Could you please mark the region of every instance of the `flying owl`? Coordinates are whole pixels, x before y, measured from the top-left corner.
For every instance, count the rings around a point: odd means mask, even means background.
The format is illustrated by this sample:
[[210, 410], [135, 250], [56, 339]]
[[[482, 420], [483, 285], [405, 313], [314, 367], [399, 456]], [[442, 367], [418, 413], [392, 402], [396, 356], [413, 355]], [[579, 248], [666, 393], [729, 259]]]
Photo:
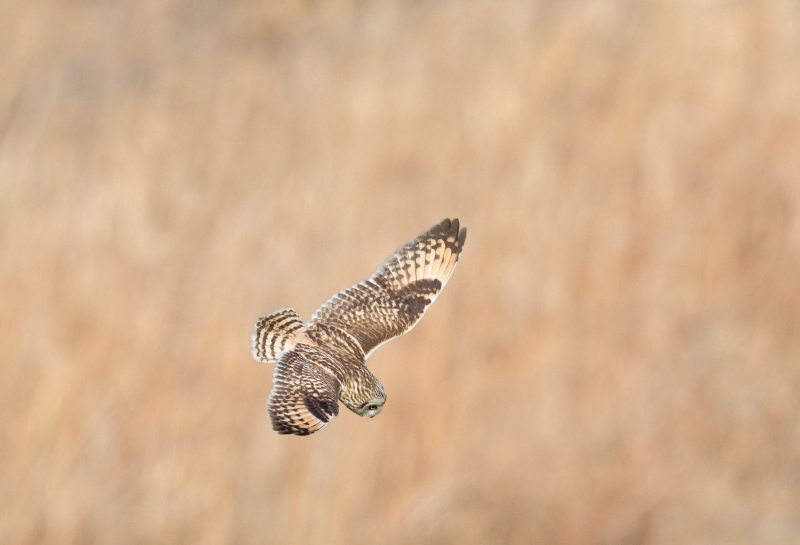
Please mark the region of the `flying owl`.
[[251, 335], [251, 352], [256, 361], [276, 364], [267, 409], [274, 430], [281, 434], [309, 435], [321, 429], [339, 412], [338, 401], [358, 415], [371, 418], [380, 413], [387, 398], [382, 385], [366, 366], [367, 357], [380, 345], [409, 331], [416, 325], [452, 275], [466, 238], [466, 228], [459, 229], [459, 219], [445, 219], [399, 248], [367, 279], [334, 295], [315, 311], [308, 323], [304, 323], [294, 309], [282, 308], [259, 318]]

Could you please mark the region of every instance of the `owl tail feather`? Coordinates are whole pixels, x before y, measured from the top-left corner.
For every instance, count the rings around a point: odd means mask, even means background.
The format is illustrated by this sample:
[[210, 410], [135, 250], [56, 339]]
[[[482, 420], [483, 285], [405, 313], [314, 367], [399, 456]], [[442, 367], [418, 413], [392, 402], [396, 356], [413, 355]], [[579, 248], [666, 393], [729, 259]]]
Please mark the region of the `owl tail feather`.
[[254, 359], [259, 362], [276, 363], [282, 354], [291, 350], [305, 334], [305, 325], [295, 310], [291, 308], [282, 308], [259, 318], [254, 327], [254, 331], [251, 335], [251, 353]]

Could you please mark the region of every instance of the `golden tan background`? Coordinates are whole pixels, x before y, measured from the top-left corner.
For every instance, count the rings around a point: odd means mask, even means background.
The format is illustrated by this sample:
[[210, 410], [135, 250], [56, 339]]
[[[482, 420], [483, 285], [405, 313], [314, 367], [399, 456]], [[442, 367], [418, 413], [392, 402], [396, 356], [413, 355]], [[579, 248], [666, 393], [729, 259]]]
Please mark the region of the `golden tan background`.
[[[7, 0], [0, 16], [0, 538], [3, 544], [253, 543], [400, 544], [800, 544], [800, 10], [795, 1], [395, 2], [35, 2]], [[272, 369], [249, 358], [248, 334], [257, 315], [290, 304], [306, 318], [328, 295], [365, 277], [399, 244], [446, 216], [458, 216], [470, 231], [461, 263], [446, 290], [414, 333], [377, 351], [369, 363], [388, 391], [387, 409], [373, 421], [345, 411], [324, 431], [307, 439], [273, 434], [264, 410]]]

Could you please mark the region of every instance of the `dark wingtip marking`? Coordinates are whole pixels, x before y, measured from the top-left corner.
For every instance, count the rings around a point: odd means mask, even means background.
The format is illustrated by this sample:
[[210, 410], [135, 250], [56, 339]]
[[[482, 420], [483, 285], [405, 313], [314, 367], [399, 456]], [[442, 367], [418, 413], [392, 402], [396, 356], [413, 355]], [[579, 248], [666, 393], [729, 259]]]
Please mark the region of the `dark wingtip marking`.
[[282, 435], [294, 435], [305, 436], [310, 435], [311, 432], [309, 430], [301, 428], [288, 425], [277, 425], [273, 424], [273, 430]]
[[309, 412], [320, 421], [323, 423], [328, 423], [331, 417], [325, 413], [322, 407], [318, 406], [315, 404], [310, 405], [306, 403], [306, 406]]
[[466, 227], [464, 227], [459, 231], [458, 236], [459, 247], [463, 247], [466, 238], [467, 232], [467, 231]]

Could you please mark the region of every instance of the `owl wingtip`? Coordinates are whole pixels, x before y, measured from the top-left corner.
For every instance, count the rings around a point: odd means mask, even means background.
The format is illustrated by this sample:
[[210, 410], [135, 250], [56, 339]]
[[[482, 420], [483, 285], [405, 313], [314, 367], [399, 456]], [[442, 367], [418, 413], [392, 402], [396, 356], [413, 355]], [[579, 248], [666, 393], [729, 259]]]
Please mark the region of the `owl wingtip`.
[[445, 233], [450, 233], [456, 238], [460, 247], [464, 245], [467, 233], [467, 228], [461, 226], [459, 218], [447, 218], [434, 227], [441, 227]]

